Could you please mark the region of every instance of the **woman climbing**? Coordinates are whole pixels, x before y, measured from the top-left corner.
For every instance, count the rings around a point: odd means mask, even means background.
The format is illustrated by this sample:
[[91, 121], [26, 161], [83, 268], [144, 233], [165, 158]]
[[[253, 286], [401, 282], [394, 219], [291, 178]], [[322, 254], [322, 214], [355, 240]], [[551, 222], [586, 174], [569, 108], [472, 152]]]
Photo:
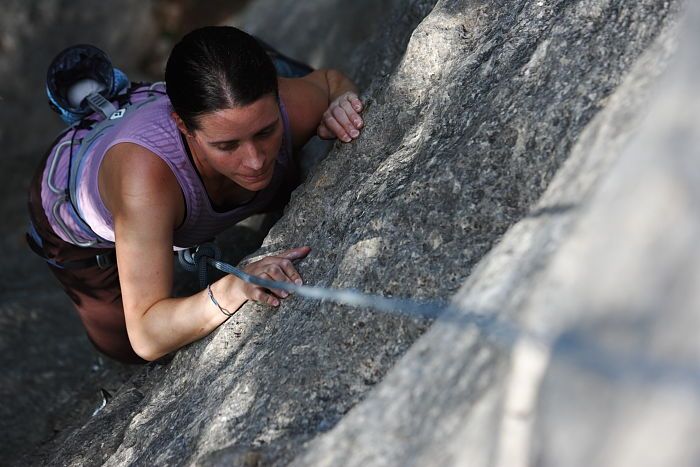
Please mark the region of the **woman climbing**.
[[[287, 292], [254, 287], [229, 274], [195, 295], [173, 299], [173, 249], [186, 248], [208, 241], [224, 229], [253, 214], [281, 208], [298, 182], [295, 152], [313, 136], [350, 142], [360, 135], [362, 104], [353, 83], [337, 70], [316, 70], [298, 78], [279, 78], [268, 51], [253, 37], [233, 27], [207, 27], [189, 33], [172, 50], [165, 71], [165, 92], [159, 86], [132, 87], [128, 93], [132, 104], [123, 109], [93, 93], [90, 98], [92, 108], [109, 110], [101, 117], [98, 111], [65, 131], [53, 144], [38, 169], [31, 185], [29, 203], [32, 226], [29, 243], [42, 255], [74, 303], [91, 342], [105, 355], [126, 362], [152, 361], [205, 336], [220, 325], [249, 299], [277, 307]], [[301, 283], [301, 279], [291, 261], [305, 257], [311, 249], [305, 245], [252, 263], [243, 268], [247, 273], [268, 279]]]

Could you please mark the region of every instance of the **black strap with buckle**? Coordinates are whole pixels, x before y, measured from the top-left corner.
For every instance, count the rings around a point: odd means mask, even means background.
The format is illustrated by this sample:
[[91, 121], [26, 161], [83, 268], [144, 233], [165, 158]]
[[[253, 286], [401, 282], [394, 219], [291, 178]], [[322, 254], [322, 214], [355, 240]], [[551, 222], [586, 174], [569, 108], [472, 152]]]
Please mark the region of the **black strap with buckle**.
[[101, 269], [106, 269], [115, 265], [116, 263], [116, 253], [114, 249], [87, 259], [71, 261], [59, 262], [51, 258], [47, 257], [41, 245], [34, 236], [27, 232], [25, 239], [32, 250], [49, 264], [60, 269], [83, 269], [97, 266]]

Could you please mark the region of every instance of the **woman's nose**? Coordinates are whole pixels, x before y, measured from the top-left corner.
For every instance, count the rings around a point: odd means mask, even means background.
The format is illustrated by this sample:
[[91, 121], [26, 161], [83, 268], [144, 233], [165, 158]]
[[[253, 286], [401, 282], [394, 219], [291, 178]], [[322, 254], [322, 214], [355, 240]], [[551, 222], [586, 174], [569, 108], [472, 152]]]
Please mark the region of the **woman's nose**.
[[249, 169], [256, 171], [261, 169], [264, 165], [265, 160], [264, 153], [257, 148], [254, 144], [250, 143], [244, 145], [244, 155], [243, 166]]

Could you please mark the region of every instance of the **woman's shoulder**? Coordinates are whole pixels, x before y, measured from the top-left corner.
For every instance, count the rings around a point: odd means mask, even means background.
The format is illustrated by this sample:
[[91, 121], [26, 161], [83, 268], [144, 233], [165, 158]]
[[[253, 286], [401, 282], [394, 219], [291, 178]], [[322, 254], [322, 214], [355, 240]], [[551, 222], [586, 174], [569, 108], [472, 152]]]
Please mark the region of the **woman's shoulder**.
[[298, 78], [279, 78], [279, 93], [286, 110], [291, 128], [293, 144], [295, 148], [301, 147], [316, 133], [316, 129], [323, 113], [327, 107], [327, 95], [318, 84], [320, 72], [315, 72], [304, 77]]
[[134, 142], [124, 141], [114, 144], [106, 153], [102, 164], [101, 171], [117, 173], [136, 179], [141, 179], [162, 178], [163, 174], [172, 172], [169, 166], [160, 156], [150, 149]]
[[179, 192], [180, 188], [176, 178], [168, 164], [159, 156], [147, 148], [131, 142], [120, 142], [111, 147], [105, 155], [100, 171], [99, 180], [109, 181], [108, 185], [131, 192], [136, 192], [146, 194], [155, 194], [165, 192]]
[[100, 191], [105, 205], [113, 214], [125, 208], [139, 212], [151, 212], [155, 209], [173, 210], [178, 219], [182, 217], [183, 204], [180, 186], [173, 172], [163, 159], [148, 149], [136, 144], [124, 141], [113, 146], [107, 153], [100, 169], [99, 179]]
[[103, 145], [105, 157], [111, 154], [120, 154], [124, 157], [133, 157], [137, 155], [153, 156], [165, 160], [179, 160], [186, 156], [182, 147], [181, 136], [172, 116], [172, 108], [166, 95], [141, 107], [131, 110], [124, 120], [115, 123], [114, 128], [104, 135], [106, 141]]

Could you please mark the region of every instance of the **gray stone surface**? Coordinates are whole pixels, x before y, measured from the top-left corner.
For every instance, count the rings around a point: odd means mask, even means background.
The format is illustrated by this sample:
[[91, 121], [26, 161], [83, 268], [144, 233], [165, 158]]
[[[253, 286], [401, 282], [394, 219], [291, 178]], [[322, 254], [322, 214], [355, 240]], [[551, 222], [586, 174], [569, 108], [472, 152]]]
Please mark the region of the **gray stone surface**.
[[[455, 299], [462, 307], [504, 319], [518, 318], [537, 331], [557, 330], [557, 308], [548, 308], [545, 328], [531, 301], [546, 303], [547, 291], [571, 276], [547, 276], [558, 247], [573, 229], [601, 174], [609, 170], [633, 128], [644, 93], [670, 50], [670, 28], [679, 2], [583, 0], [578, 1], [446, 0], [436, 2], [415, 0], [372, 20], [388, 27], [362, 26], [375, 33], [356, 49], [363, 54], [349, 60], [350, 73], [363, 75], [367, 105], [365, 134], [354, 144], [335, 148], [296, 192], [281, 221], [271, 230], [260, 253], [308, 243], [314, 252], [298, 265], [307, 283], [358, 289], [387, 296], [448, 299], [471, 277]], [[547, 353], [527, 341], [518, 341], [514, 352], [500, 340], [488, 339], [456, 318], [439, 321], [366, 401], [346, 416], [427, 328], [426, 322], [291, 298], [278, 311], [250, 304], [210, 336], [179, 351], [168, 365], [148, 365], [120, 390], [106, 408], [82, 427], [66, 431], [25, 462], [71, 465], [182, 465], [281, 465], [289, 463], [404, 465], [518, 465], [533, 456], [555, 465], [559, 459], [554, 443], [533, 451], [530, 447], [564, 422], [556, 417], [559, 389], [556, 368], [541, 403], [542, 423], [533, 431], [536, 390], [547, 363]], [[276, 2], [296, 23], [284, 23], [272, 12], [260, 14], [288, 36], [285, 51], [308, 50], [320, 60], [339, 54], [331, 46], [345, 34], [329, 35], [328, 52], [316, 53], [318, 38], [298, 33], [311, 21], [302, 2]], [[512, 225], [512, 230], [470, 277], [472, 269]], [[322, 10], [331, 25], [344, 10]], [[372, 2], [359, 2], [366, 6], [353, 11], [372, 11]], [[545, 197], [539, 200], [567, 159]], [[555, 285], [538, 287], [547, 278]]]
[[[461, 310], [442, 317], [415, 344], [371, 394], [328, 433], [314, 440], [292, 465], [328, 465], [615, 466], [698, 465], [700, 452], [695, 441], [700, 411], [700, 348], [698, 341], [700, 295], [697, 290], [700, 258], [697, 245], [700, 163], [698, 148], [700, 105], [697, 93], [698, 57], [691, 44], [698, 42], [698, 14], [680, 42], [685, 45], [661, 80], [676, 47], [678, 29], [671, 23], [636, 64], [571, 150], [571, 155], [528, 216], [508, 230], [500, 243], [480, 262], [453, 302]], [[496, 319], [510, 326], [470, 326], [470, 312]], [[522, 328], [514, 341], [498, 331], [512, 331], [515, 326]]]
[[[649, 114], [633, 142], [625, 147], [619, 162], [605, 179], [590, 206], [582, 215], [576, 228], [551, 265], [550, 276], [558, 279], [559, 292], [546, 294], [546, 288], [533, 294], [538, 303], [546, 303], [566, 319], [559, 320], [563, 331], [552, 347], [551, 363], [544, 376], [537, 406], [533, 461], [539, 465], [662, 466], [699, 466], [700, 448], [696, 440], [700, 429], [700, 249], [697, 241], [700, 235], [700, 98], [698, 80], [700, 61], [695, 45], [700, 39], [700, 7], [695, 3], [679, 42], [679, 52], [648, 106]], [[576, 435], [576, 444], [570, 442], [571, 433]]]

